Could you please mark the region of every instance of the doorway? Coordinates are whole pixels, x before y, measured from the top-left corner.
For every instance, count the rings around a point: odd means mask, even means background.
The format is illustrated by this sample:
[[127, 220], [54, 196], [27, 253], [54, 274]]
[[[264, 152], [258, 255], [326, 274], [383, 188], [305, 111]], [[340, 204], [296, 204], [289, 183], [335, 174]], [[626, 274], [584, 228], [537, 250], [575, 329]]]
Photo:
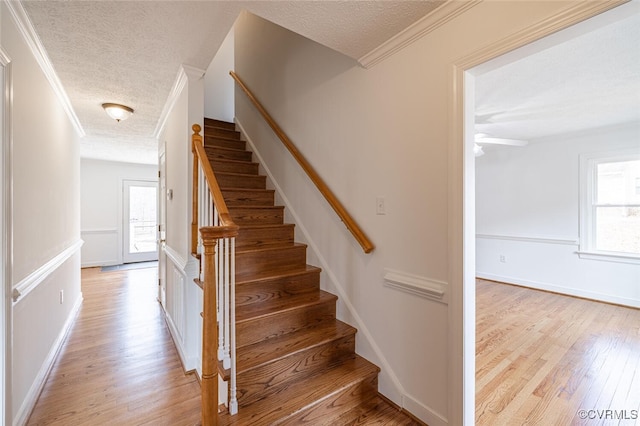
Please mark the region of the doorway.
[[[455, 227], [454, 254], [455, 266], [462, 271], [452, 273], [452, 282], [461, 282], [461, 294], [457, 295], [453, 313], [454, 330], [452, 340], [461, 347], [455, 351], [462, 354], [462, 372], [453, 385], [461, 386], [462, 399], [460, 403], [464, 424], [474, 424], [475, 412], [475, 332], [476, 242], [475, 227], [476, 223], [475, 174], [474, 138], [475, 118], [475, 75], [482, 66], [494, 60], [513, 60], [517, 56], [521, 58], [530, 54], [540, 47], [531, 42], [539, 40], [547, 44], [560, 33], [548, 36], [555, 32], [586, 20], [615, 6], [615, 4], [604, 5], [596, 10], [577, 6], [561, 21], [547, 20], [534, 29], [530, 28], [498, 42], [480, 52], [475, 53], [454, 64], [455, 88], [464, 89], [454, 94], [455, 104], [453, 136], [458, 146], [454, 146], [452, 169], [452, 177], [455, 187], [452, 210], [458, 213], [454, 216], [463, 225], [459, 228]], [[504, 264], [505, 259], [499, 258]]]
[[123, 228], [123, 263], [154, 261], [158, 259], [157, 244], [157, 181], [123, 180], [123, 217], [124, 221]]

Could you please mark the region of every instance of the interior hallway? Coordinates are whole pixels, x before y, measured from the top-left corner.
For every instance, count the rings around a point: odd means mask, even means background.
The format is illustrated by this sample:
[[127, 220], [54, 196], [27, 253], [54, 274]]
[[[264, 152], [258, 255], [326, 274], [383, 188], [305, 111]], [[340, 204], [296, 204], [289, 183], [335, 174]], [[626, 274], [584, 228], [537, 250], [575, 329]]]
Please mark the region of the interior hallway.
[[28, 425], [194, 425], [200, 422], [200, 388], [195, 375], [185, 375], [157, 300], [157, 268], [126, 270], [111, 272], [100, 272], [100, 268], [82, 269], [82, 289], [84, 300], [78, 316], [65, 341], [29, 421]]
[[493, 426], [522, 425], [640, 425], [640, 310], [478, 279], [476, 299], [476, 424]]

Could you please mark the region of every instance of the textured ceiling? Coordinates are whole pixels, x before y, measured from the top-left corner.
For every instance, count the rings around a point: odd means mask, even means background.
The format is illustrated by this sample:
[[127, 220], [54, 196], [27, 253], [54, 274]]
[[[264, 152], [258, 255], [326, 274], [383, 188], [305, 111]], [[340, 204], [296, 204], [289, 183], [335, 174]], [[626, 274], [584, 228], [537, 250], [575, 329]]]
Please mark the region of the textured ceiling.
[[562, 33], [523, 49], [536, 52], [525, 56], [516, 51], [511, 56], [516, 59], [499, 58], [494, 62], [500, 66], [490, 63], [480, 67], [491, 69], [476, 76], [476, 130], [496, 137], [528, 140], [632, 122], [640, 123], [640, 3], [634, 2], [573, 27]]
[[[357, 60], [400, 32], [442, 4], [441, 0], [421, 1], [88, 1], [26, 1], [22, 3], [47, 53], [86, 134], [81, 143], [81, 156], [111, 160], [150, 163], [157, 163], [157, 143], [153, 135], [181, 64], [185, 64], [202, 69], [206, 69], [240, 12], [245, 9]], [[136, 113], [129, 120], [118, 123], [108, 117], [100, 107], [103, 102], [121, 103], [133, 107]]]

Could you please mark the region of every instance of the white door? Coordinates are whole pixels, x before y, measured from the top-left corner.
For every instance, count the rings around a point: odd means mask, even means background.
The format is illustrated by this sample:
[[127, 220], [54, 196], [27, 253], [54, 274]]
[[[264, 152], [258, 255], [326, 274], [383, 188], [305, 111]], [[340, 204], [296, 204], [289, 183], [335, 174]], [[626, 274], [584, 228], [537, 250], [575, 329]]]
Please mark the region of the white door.
[[159, 233], [158, 258], [158, 275], [159, 281], [158, 298], [162, 306], [166, 306], [166, 256], [165, 252], [166, 238], [166, 176], [165, 178], [166, 169], [165, 154], [163, 149], [159, 158], [159, 177], [160, 195], [158, 205], [158, 229]]
[[123, 205], [124, 230], [123, 235], [123, 263], [130, 263], [157, 260], [157, 191], [157, 181], [123, 180], [123, 192], [124, 196]]

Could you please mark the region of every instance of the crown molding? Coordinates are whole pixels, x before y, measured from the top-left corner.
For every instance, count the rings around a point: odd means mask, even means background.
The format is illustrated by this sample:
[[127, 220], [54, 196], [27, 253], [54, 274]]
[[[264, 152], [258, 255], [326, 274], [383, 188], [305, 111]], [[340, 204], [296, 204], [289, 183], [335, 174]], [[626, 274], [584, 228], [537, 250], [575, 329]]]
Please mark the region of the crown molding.
[[4, 3], [8, 8], [15, 23], [18, 29], [40, 67], [60, 101], [72, 124], [80, 137], [84, 137], [86, 134], [76, 114], [64, 88], [58, 77], [45, 49], [24, 8], [20, 1], [5, 1]]
[[357, 60], [365, 68], [370, 68], [408, 46], [481, 2], [481, 0], [448, 0], [443, 4], [407, 28]]
[[154, 132], [154, 138], [159, 139], [168, 119], [169, 115], [183, 90], [190, 79], [201, 79], [207, 71], [195, 67], [183, 64], [180, 67], [173, 86], [165, 103], [165, 105], [158, 121], [158, 123]]

